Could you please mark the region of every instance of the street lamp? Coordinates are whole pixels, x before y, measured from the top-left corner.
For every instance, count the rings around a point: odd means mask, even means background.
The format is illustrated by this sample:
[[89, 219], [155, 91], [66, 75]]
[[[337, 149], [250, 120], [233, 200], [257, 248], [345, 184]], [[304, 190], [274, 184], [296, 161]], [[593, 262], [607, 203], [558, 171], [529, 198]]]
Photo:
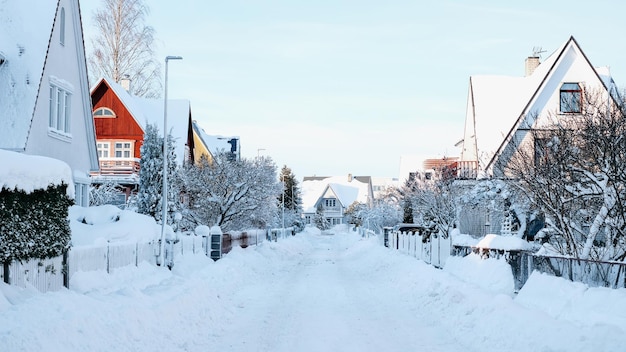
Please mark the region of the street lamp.
[[167, 124], [167, 99], [168, 77], [168, 60], [182, 60], [182, 56], [166, 56], [165, 61], [165, 72], [164, 95], [164, 122], [163, 129], [164, 127], [163, 154], [163, 172], [162, 179], [163, 177], [162, 202], [162, 219], [161, 238], [159, 258], [160, 258], [160, 264], [164, 264], [165, 228], [167, 220], [167, 192], [168, 187], [167, 180], [168, 158], [167, 141], [168, 137]]

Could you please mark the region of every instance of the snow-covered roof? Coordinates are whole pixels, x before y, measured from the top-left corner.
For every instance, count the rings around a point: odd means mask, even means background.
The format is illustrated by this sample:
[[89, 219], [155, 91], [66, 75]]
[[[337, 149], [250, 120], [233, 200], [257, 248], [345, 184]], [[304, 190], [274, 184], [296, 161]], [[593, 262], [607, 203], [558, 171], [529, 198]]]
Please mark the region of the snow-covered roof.
[[45, 189], [51, 185], [59, 185], [63, 183], [68, 184], [67, 191], [68, 196], [73, 197], [74, 193], [72, 171], [68, 164], [57, 159], [41, 156], [24, 154], [0, 149], [0, 182], [0, 188], [11, 190], [17, 189], [29, 193], [38, 189]]
[[220, 152], [230, 152], [232, 147], [233, 146], [228, 142], [233, 139], [239, 140], [239, 136], [231, 136], [211, 135], [207, 134], [203, 128], [196, 122], [198, 121], [193, 121], [193, 126], [199, 137], [203, 143], [210, 153], [214, 156]]
[[[489, 166], [507, 138], [513, 129], [517, 128], [522, 116], [531, 113], [538, 113], [538, 111], [528, 111], [530, 104], [542, 87], [548, 76], [556, 69], [562, 57], [572, 54], [568, 49], [575, 50], [585, 57], [573, 37], [571, 37], [541, 63], [532, 74], [525, 77], [508, 76], [476, 75], [470, 77], [463, 150], [461, 156], [463, 161], [469, 161], [478, 160], [482, 170]], [[608, 83], [613, 82], [607, 68], [592, 68], [596, 73], [598, 78], [608, 87]]]
[[358, 180], [354, 177], [350, 182], [350, 178], [345, 176], [335, 176], [321, 179], [304, 180], [301, 185], [302, 195], [302, 204], [304, 213], [311, 213], [316, 211], [316, 204], [321, 197], [329, 190], [333, 193], [343, 206], [347, 207], [356, 201], [365, 204], [369, 204], [369, 184]]
[[0, 132], [0, 148], [24, 150], [34, 112], [39, 86], [42, 75], [58, 1], [38, 1], [35, 7], [31, 1], [1, 1], [0, 6], [0, 53], [4, 58], [4, 62], [0, 66], [0, 121], [2, 125]]
[[[163, 133], [164, 119], [164, 99], [152, 99], [133, 96], [119, 84], [108, 78], [103, 78], [92, 88], [92, 92], [103, 80], [110, 87], [144, 131], [147, 124], [154, 124], [158, 127], [161, 134]], [[188, 133], [188, 124], [191, 112], [190, 101], [183, 99], [168, 99], [167, 112], [167, 128], [175, 139], [176, 143], [176, 157], [178, 162], [182, 163], [184, 159]]]

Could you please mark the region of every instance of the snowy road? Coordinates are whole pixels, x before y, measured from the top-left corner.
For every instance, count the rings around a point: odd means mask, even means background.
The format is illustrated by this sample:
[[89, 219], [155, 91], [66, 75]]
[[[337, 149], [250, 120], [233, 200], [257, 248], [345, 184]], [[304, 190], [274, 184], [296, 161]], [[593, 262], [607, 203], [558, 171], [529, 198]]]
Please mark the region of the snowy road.
[[[45, 294], [21, 291], [0, 283], [0, 351], [349, 351], [623, 351], [626, 344], [625, 290], [589, 290], [569, 283], [556, 286], [552, 289], [521, 291], [518, 296], [486, 289], [463, 281], [449, 272], [435, 269], [410, 257], [385, 249], [373, 240], [362, 240], [352, 233], [337, 233], [333, 236], [304, 234], [279, 242], [246, 249], [236, 249], [215, 264], [202, 256], [185, 258], [177, 263], [172, 272], [146, 265], [112, 274], [79, 273], [72, 280], [73, 290]], [[490, 276], [504, 275], [495, 266]], [[579, 303], [590, 297], [595, 305]], [[536, 287], [546, 287], [539, 276]]]
[[[249, 317], [244, 331], [249, 331], [248, 338], [237, 341], [237, 335], [226, 340], [232, 341], [226, 349], [246, 351], [250, 343], [258, 345], [261, 351], [404, 351], [417, 349], [428, 351], [451, 351], [455, 345], [447, 336], [445, 332], [429, 326], [406, 308], [403, 298], [385, 287], [385, 282], [371, 278], [370, 268], [359, 267], [364, 263], [350, 255], [349, 246], [354, 244], [354, 238], [338, 238], [334, 236], [319, 236], [306, 254], [302, 253], [297, 262], [286, 263], [278, 269], [273, 281], [252, 285], [236, 294], [235, 298], [242, 309], [255, 314], [244, 314]], [[264, 292], [267, 299], [257, 299], [258, 292]]]

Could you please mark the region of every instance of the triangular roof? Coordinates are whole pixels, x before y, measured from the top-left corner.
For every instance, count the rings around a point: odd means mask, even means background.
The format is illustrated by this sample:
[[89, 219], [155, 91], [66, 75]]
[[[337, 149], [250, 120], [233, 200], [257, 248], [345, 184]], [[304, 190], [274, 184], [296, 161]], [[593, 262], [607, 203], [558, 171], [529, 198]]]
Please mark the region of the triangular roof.
[[534, 113], [540, 113], [541, 108], [545, 107], [545, 102], [536, 100], [545, 89], [554, 90], [559, 88], [551, 78], [558, 77], [566, 72], [572, 63], [573, 58], [581, 57], [593, 74], [606, 89], [614, 84], [607, 68], [594, 69], [574, 38], [570, 37], [564, 44], [539, 65], [533, 73], [526, 77], [486, 76], [471, 76], [467, 107], [463, 149], [461, 156], [461, 161], [469, 161], [478, 160], [480, 170], [491, 170], [497, 156], [502, 152], [526, 117]]
[[239, 137], [235, 136], [231, 136], [211, 135], [207, 134], [202, 127], [201, 128], [195, 119], [192, 123], [193, 129], [196, 134], [199, 138], [203, 145], [206, 150], [211, 154], [210, 157], [214, 159], [216, 155], [220, 152], [231, 152], [232, 145], [228, 142], [234, 139], [239, 140]]
[[305, 177], [301, 185], [302, 195], [302, 200], [303, 212], [308, 213], [315, 212], [317, 204], [327, 191], [331, 191], [345, 208], [357, 201], [364, 204], [370, 204], [371, 200], [370, 197], [371, 177], [367, 176], [361, 178], [366, 180], [370, 180], [370, 182], [363, 182], [354, 177], [349, 182], [349, 178], [345, 176], [323, 177], [317, 177]]
[[0, 7], [0, 54], [4, 60], [0, 67], [0, 102], [0, 118], [3, 126], [0, 130], [0, 148], [15, 150], [24, 150], [26, 145], [34, 113], [55, 18], [58, 1], [46, 1], [38, 2], [35, 7], [31, 1], [4, 1]]
[[[102, 78], [91, 88], [91, 95], [100, 85], [104, 84], [111, 89], [145, 133], [146, 124], [155, 124], [159, 129], [161, 135], [163, 133], [164, 119], [164, 99], [152, 99], [134, 96], [131, 94], [119, 84], [108, 78]], [[183, 99], [168, 99], [167, 112], [167, 127], [176, 141], [176, 153], [177, 161], [182, 164], [185, 157], [185, 146], [187, 142], [189, 123], [191, 115], [190, 101]]]

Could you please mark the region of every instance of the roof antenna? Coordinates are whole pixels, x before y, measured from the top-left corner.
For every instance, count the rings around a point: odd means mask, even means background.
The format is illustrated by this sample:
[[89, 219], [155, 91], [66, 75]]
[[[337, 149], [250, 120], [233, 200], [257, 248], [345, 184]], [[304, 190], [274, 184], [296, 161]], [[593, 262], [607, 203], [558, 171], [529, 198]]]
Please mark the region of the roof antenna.
[[541, 54], [546, 52], [546, 50], [543, 50], [542, 47], [533, 47], [533, 52], [532, 57], [541, 58]]

